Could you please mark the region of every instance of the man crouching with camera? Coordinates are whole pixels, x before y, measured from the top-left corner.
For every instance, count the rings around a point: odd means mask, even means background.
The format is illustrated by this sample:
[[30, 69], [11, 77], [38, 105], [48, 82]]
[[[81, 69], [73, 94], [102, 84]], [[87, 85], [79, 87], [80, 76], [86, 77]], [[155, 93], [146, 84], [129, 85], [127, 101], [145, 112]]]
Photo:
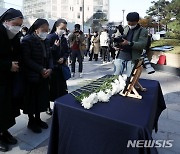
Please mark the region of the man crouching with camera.
[[133, 68], [135, 60], [140, 58], [143, 50], [146, 46], [148, 38], [148, 31], [144, 28], [139, 25], [139, 14], [136, 12], [130, 12], [132, 13], [128, 13], [127, 17], [128, 27], [127, 25], [124, 29], [124, 32], [122, 37], [118, 39], [116, 39], [116, 41], [119, 40], [119, 52], [114, 63], [114, 75], [118, 75], [127, 74], [128, 78], [129, 77]]

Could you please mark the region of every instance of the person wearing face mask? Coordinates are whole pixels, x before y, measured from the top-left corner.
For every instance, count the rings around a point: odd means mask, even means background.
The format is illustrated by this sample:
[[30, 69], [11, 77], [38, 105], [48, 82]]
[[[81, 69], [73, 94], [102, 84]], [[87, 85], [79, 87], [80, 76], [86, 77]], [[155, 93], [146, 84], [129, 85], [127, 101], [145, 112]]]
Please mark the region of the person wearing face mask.
[[26, 36], [29, 29], [26, 27], [22, 27], [21, 31], [20, 36], [19, 35], [21, 42], [22, 40], [25, 36]]
[[48, 127], [47, 123], [41, 120], [40, 115], [41, 112], [45, 112], [46, 111], [48, 107], [50, 102], [49, 93], [49, 78], [52, 71], [53, 65], [52, 56], [51, 54], [49, 41], [46, 38], [48, 34], [49, 29], [49, 25], [46, 19], [37, 19], [30, 28], [27, 35], [24, 37], [21, 43], [22, 52], [23, 58], [24, 70], [26, 87], [25, 88], [25, 99], [24, 103], [22, 107], [23, 111], [24, 114], [28, 114], [29, 120], [28, 124], [28, 128], [34, 132], [35, 133], [41, 133], [43, 129], [47, 129]]
[[139, 59], [143, 50], [146, 46], [148, 38], [148, 31], [144, 28], [139, 25], [139, 14], [136, 12], [130, 12], [129, 14], [128, 12], [127, 19], [128, 24], [124, 29], [123, 40], [124, 41], [119, 43], [120, 47], [120, 51], [114, 63], [114, 75], [121, 75], [125, 73], [128, 76], [130, 76], [132, 70], [135, 62], [135, 60]]
[[[22, 13], [18, 10], [11, 8], [10, 8], [1, 16], [0, 17], [0, 152], [5, 152], [9, 150], [9, 145], [18, 143], [17, 142], [17, 140], [12, 136], [8, 130], [11, 127], [15, 124], [15, 117], [19, 116], [20, 115], [19, 108], [15, 108], [19, 105], [17, 105], [13, 96], [14, 92], [13, 89], [15, 76], [18, 74], [21, 69], [20, 58], [20, 48], [19, 50], [20, 41], [16, 35], [19, 31], [23, 22], [23, 17]], [[15, 92], [19, 92], [17, 88]]]
[[71, 53], [72, 63], [71, 65], [72, 77], [75, 77], [75, 72], [76, 58], [79, 64], [79, 70], [78, 68], [79, 73], [78, 75], [81, 79], [83, 76], [82, 77], [83, 66], [84, 52], [86, 49], [85, 37], [84, 33], [80, 30], [81, 26], [79, 24], [75, 24], [74, 29], [74, 31], [70, 34], [68, 39], [70, 44]]
[[[67, 24], [66, 20], [62, 19], [58, 19], [54, 24], [54, 25], [50, 33], [47, 37], [50, 43], [51, 51], [53, 59], [53, 62], [54, 66], [53, 71], [51, 75], [50, 84], [50, 99], [53, 103], [58, 97], [60, 97], [68, 93], [66, 81], [63, 75], [62, 68], [65, 65], [67, 65], [68, 58], [70, 53], [69, 54], [69, 49], [67, 39], [65, 35], [66, 35]], [[52, 113], [52, 111], [49, 106], [47, 113], [51, 115]]]
[[91, 39], [92, 51], [91, 50], [89, 61], [92, 61], [93, 55], [96, 62], [97, 60], [98, 62], [98, 55], [100, 51], [100, 39], [97, 31], [95, 32], [94, 33]]

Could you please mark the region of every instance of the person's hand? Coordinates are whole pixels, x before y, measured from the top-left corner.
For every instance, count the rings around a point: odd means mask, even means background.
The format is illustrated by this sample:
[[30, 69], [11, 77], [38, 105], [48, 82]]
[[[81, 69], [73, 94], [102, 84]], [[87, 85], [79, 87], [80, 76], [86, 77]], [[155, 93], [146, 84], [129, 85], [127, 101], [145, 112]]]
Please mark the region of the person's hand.
[[55, 40], [54, 45], [59, 46], [60, 46], [60, 41], [59, 40]]
[[43, 78], [48, 78], [50, 75], [52, 71], [51, 69], [44, 69], [43, 76]]
[[46, 71], [46, 68], [45, 68], [41, 71], [41, 75], [44, 76]]
[[19, 71], [19, 67], [18, 62], [12, 62], [11, 71], [12, 72], [18, 72]]
[[64, 62], [64, 58], [60, 58], [58, 61], [59, 64], [62, 64]]
[[121, 49], [117, 47], [114, 47], [114, 48], [116, 51]]
[[121, 43], [119, 44], [123, 46], [129, 45], [129, 43], [126, 39], [122, 39], [125, 40]]
[[47, 69], [45, 73], [45, 76], [43, 77], [48, 78], [49, 77], [52, 71], [52, 69]]

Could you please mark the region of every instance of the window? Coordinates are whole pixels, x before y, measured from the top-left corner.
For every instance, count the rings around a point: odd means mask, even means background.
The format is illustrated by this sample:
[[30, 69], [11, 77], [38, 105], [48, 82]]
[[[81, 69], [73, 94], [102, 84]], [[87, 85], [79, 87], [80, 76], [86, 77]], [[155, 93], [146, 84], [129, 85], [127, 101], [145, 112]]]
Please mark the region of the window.
[[80, 11], [82, 11], [82, 7], [80, 7]]
[[94, 4], [99, 5], [103, 5], [103, 1], [101, 0], [94, 0]]
[[80, 13], [78, 13], [77, 16], [78, 19], [80, 19]]

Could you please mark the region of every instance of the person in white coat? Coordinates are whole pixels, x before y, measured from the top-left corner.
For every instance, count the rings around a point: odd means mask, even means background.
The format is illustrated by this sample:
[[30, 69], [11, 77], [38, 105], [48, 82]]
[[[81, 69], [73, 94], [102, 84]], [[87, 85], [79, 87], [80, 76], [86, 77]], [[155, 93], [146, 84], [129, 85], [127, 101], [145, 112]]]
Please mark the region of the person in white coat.
[[109, 47], [110, 40], [109, 36], [108, 31], [109, 30], [105, 29], [101, 32], [100, 39], [100, 45], [102, 50], [103, 58], [103, 63], [108, 62], [110, 62], [110, 58]]

